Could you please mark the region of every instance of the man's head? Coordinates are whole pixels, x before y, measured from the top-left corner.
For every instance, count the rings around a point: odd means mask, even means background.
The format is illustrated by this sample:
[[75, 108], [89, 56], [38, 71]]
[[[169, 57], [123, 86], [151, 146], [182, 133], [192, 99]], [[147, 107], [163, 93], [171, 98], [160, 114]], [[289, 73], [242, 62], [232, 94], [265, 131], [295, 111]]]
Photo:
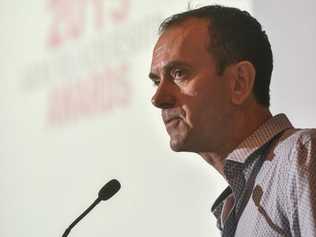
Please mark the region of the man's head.
[[224, 142], [230, 139], [234, 130], [234, 121], [237, 112], [254, 103], [258, 106], [269, 107], [269, 87], [272, 68], [272, 54], [269, 42], [259, 23], [247, 13], [237, 9], [218, 6], [208, 6], [169, 17], [160, 25], [160, 37], [154, 49], [150, 77], [158, 87], [152, 101], [154, 105], [162, 109], [162, 116], [171, 139], [170, 143], [173, 150], [178, 151], [191, 151], [196, 152], [217, 151], [223, 148]]

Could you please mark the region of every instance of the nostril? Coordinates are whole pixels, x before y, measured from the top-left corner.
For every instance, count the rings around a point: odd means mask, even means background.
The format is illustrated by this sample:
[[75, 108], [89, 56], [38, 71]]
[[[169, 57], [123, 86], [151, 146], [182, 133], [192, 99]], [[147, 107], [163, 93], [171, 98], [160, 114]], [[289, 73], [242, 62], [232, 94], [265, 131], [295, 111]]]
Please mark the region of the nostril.
[[157, 86], [157, 90], [153, 96], [151, 100], [151, 102], [154, 106], [162, 109], [163, 108], [169, 108], [175, 106], [176, 100], [175, 92], [173, 87], [173, 84], [168, 82], [169, 81], [162, 80], [161, 81], [158, 87]]
[[166, 96], [159, 95], [159, 97], [157, 94], [152, 97], [151, 102], [154, 106], [162, 109], [165, 108], [170, 108], [174, 106], [175, 106], [175, 99], [173, 97], [164, 95]]
[[164, 96], [162, 96], [160, 91], [158, 89], [157, 91], [153, 96], [151, 100], [151, 102], [154, 106], [159, 107], [160, 107], [161, 101], [162, 103], [162, 97]]

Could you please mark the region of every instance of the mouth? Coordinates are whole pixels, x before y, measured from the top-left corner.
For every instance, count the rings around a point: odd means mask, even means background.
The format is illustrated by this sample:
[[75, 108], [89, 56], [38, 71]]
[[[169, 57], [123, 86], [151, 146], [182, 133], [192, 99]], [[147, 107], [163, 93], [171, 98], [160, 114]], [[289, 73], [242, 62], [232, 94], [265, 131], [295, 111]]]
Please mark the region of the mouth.
[[166, 128], [168, 129], [166, 130], [172, 129], [172, 130], [177, 127], [180, 122], [184, 120], [183, 116], [183, 112], [179, 109], [181, 108], [176, 108], [172, 109], [168, 109], [162, 110], [162, 118]]
[[176, 127], [181, 120], [181, 118], [179, 117], [173, 117], [175, 118], [171, 118], [165, 121], [164, 121], [166, 128], [175, 127]]

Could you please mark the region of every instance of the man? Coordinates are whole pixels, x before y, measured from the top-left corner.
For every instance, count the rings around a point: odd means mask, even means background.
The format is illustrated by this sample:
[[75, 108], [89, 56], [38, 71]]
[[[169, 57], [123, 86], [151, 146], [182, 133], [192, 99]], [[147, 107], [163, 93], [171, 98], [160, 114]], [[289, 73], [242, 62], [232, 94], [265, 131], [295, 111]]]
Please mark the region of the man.
[[160, 36], [154, 48], [151, 69], [149, 76], [157, 87], [151, 103], [162, 110], [162, 118], [169, 136], [172, 150], [198, 153], [226, 179], [229, 185], [214, 203], [212, 211], [216, 217], [223, 236], [316, 236], [316, 186], [316, 131], [295, 129], [284, 114], [273, 116], [270, 111], [269, 85], [273, 66], [271, 47], [267, 36], [257, 21], [248, 13], [235, 8], [222, 7], [215, 5], [192, 10], [169, 17], [160, 25]]

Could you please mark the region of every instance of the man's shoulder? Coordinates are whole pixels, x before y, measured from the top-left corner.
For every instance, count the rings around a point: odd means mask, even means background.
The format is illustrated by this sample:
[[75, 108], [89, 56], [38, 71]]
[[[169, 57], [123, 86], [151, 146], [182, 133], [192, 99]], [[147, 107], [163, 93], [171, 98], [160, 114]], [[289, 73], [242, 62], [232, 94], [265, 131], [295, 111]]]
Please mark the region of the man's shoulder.
[[292, 129], [294, 130], [293, 137], [297, 142], [299, 144], [305, 144], [311, 142], [315, 142], [316, 138], [316, 129], [314, 128], [307, 128], [303, 129]]
[[[281, 196], [289, 191], [289, 184], [298, 186], [297, 182], [302, 179], [307, 179], [310, 175], [310, 171], [315, 170], [316, 166], [316, 129], [297, 129], [291, 128], [284, 131], [278, 138], [269, 150], [265, 158], [258, 181], [261, 185], [265, 184], [265, 189], [275, 189]], [[271, 177], [279, 177], [276, 179]], [[288, 188], [284, 189], [285, 185]], [[298, 184], [304, 183], [302, 181]]]
[[283, 149], [287, 149], [292, 151], [295, 150], [300, 149], [302, 145], [303, 146], [310, 143], [315, 143], [316, 141], [316, 129], [314, 128], [302, 129], [297, 129], [293, 128], [285, 130], [278, 141], [278, 147], [282, 147]]
[[[296, 129], [287, 129], [279, 138], [277, 143], [273, 149], [273, 155], [276, 163], [278, 163], [285, 168], [287, 166], [296, 166], [305, 162], [309, 162], [311, 157], [316, 156], [316, 129], [312, 128], [306, 129]], [[316, 157], [313, 158], [316, 160]]]

